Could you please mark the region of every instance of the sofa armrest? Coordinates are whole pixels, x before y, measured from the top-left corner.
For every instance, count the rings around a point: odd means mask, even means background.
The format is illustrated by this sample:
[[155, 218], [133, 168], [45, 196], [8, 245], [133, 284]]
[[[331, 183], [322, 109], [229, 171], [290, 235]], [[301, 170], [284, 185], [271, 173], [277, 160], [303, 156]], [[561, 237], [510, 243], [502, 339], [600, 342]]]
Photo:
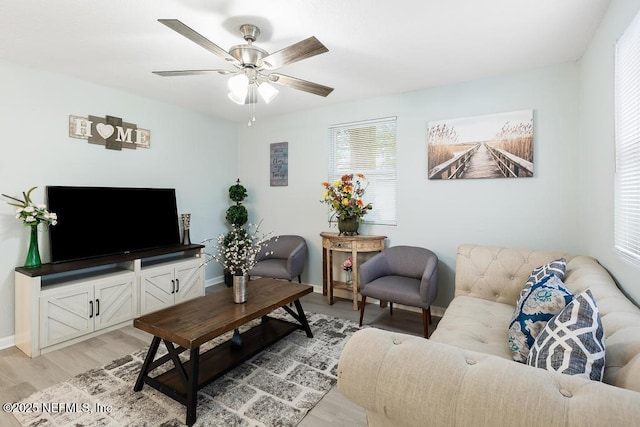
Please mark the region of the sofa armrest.
[[560, 426], [634, 425], [640, 418], [640, 393], [581, 378], [543, 370], [498, 357], [475, 352], [413, 336], [368, 328], [355, 333], [347, 343], [341, 355], [338, 370], [338, 388], [346, 397], [366, 409], [369, 426], [476, 426], [480, 427], [537, 425]]

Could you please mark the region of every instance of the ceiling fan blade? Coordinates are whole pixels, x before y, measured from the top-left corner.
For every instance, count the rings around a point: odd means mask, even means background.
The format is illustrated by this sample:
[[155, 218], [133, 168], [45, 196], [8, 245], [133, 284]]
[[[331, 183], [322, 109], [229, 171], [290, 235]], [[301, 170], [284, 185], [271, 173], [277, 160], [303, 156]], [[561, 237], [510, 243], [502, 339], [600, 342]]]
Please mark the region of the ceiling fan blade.
[[328, 96], [334, 89], [330, 87], [307, 81], [297, 78], [277, 73], [273, 73], [269, 75], [269, 81], [281, 85], [290, 87], [324, 97]]
[[231, 63], [238, 64], [238, 61], [226, 51], [215, 44], [177, 19], [158, 19], [158, 21], [192, 41], [225, 60]]
[[232, 71], [221, 69], [204, 69], [202, 70], [186, 70], [164, 71], [154, 71], [151, 73], [161, 76], [165, 77], [180, 76], [203, 75], [207, 74], [216, 73], [224, 75], [236, 73]]
[[328, 52], [328, 50], [319, 40], [312, 36], [308, 38], [271, 54], [263, 58], [261, 62], [262, 66], [270, 70], [276, 69], [286, 65], [323, 53]]

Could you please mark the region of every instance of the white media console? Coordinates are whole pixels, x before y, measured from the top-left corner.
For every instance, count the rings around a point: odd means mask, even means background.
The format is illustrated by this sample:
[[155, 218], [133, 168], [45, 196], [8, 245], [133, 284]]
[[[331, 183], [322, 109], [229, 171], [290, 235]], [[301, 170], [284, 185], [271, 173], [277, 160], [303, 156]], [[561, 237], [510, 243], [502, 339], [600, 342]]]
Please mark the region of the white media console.
[[202, 245], [179, 245], [133, 253], [55, 264], [45, 264], [36, 268], [15, 268], [15, 345], [31, 358], [130, 324], [133, 319], [147, 313], [204, 295], [204, 258]]

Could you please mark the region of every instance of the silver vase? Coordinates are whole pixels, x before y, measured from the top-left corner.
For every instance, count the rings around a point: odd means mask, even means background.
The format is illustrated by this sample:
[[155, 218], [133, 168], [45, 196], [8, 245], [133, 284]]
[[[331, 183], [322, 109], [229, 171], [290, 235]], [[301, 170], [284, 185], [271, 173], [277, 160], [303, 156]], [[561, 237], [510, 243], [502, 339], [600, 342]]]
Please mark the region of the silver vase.
[[185, 245], [189, 245], [191, 244], [190, 235], [190, 215], [191, 214], [187, 213], [185, 214], [181, 214], [181, 220], [183, 229], [183, 233], [182, 244]]
[[233, 297], [234, 303], [245, 303], [247, 300], [247, 292], [248, 274], [242, 275], [233, 275]]

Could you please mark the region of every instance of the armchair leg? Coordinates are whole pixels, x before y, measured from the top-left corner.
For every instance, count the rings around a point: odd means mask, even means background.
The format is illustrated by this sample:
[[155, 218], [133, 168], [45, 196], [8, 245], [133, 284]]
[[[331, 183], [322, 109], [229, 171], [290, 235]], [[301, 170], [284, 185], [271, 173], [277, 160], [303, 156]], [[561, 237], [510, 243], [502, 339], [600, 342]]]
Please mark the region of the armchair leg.
[[390, 316], [394, 315], [393, 314], [393, 302], [390, 301], [389, 303], [390, 311]]
[[430, 317], [430, 308], [428, 309], [424, 309], [423, 307], [422, 312], [423, 334], [423, 338], [428, 338], [428, 317]]
[[366, 296], [362, 295], [362, 298], [360, 304], [360, 311], [359, 326], [361, 327], [362, 325], [364, 313], [366, 302]]
[[301, 285], [302, 284], [301, 279], [301, 275], [298, 275], [298, 281]]

